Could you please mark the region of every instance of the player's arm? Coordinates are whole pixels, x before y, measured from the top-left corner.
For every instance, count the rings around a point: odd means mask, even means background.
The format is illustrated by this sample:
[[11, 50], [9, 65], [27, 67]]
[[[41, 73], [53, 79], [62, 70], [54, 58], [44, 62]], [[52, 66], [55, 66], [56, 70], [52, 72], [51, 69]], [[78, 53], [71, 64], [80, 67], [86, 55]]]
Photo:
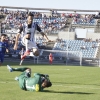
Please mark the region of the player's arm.
[[46, 74], [34, 73], [34, 77], [44, 77], [44, 79], [46, 79], [47, 81], [51, 81], [49, 80], [49, 76], [50, 75]]
[[20, 35], [23, 30], [23, 29], [22, 25], [18, 30], [18, 32], [16, 36], [14, 48], [14, 50], [17, 50], [18, 42]]
[[40, 32], [41, 35], [45, 38], [47, 42], [50, 42], [52, 40], [49, 40], [47, 36], [44, 32]]
[[9, 51], [8, 47], [9, 48], [8, 43], [6, 43], [6, 44], [6, 50], [7, 54]]
[[14, 50], [17, 50], [18, 42], [20, 35], [21, 34], [17, 33], [15, 41]]
[[40, 27], [36, 24], [37, 29], [40, 33], [47, 41], [48, 42], [52, 40], [49, 40], [49, 39], [45, 33], [43, 32], [42, 31]]

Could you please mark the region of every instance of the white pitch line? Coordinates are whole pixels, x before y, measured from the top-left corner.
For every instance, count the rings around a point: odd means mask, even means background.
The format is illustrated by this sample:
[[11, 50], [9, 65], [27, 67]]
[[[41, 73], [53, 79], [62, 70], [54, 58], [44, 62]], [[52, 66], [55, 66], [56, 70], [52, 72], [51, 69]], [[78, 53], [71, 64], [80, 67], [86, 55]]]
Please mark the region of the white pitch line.
[[[56, 87], [68, 87], [68, 88], [87, 88], [87, 89], [96, 89], [99, 90], [100, 88], [89, 87], [87, 86], [87, 87], [84, 85], [84, 86], [65, 86], [65, 85], [62, 85], [62, 84], [56, 85], [55, 83], [54, 85], [51, 85]], [[14, 82], [8, 82], [6, 81], [6, 82], [2, 81], [0, 82], [2, 84], [2, 83], [17, 83], [17, 81]], [[90, 86], [90, 85], [89, 85]], [[85, 87], [84, 86], [85, 86]]]
[[6, 82], [2, 81], [0, 82], [1, 84], [4, 83], [16, 83], [16, 81], [14, 82], [10, 82], [4, 81]]

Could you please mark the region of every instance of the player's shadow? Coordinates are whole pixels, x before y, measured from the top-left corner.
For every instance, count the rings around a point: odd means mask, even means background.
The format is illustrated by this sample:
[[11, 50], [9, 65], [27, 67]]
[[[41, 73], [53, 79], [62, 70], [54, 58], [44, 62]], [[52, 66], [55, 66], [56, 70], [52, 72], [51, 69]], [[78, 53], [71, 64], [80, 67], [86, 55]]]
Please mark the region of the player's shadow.
[[47, 90], [42, 91], [45, 92], [50, 93], [54, 93], [67, 94], [77, 94], [88, 95], [95, 94], [93, 93], [80, 92], [76, 92], [64, 91], [55, 91]]
[[79, 83], [73, 83], [61, 82], [54, 82], [52, 83], [63, 84], [81, 84]]

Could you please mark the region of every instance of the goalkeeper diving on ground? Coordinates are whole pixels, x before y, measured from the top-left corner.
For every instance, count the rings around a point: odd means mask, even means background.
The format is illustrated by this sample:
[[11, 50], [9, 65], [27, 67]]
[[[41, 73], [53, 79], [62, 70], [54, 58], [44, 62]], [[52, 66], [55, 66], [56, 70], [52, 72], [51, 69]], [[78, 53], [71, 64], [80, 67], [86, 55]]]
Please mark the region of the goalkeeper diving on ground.
[[22, 67], [24, 68], [12, 68], [11, 66], [7, 65], [7, 69], [11, 72], [18, 71], [22, 72], [20, 75], [15, 78], [15, 80], [17, 80], [21, 89], [27, 91], [37, 91], [35, 92], [43, 91], [44, 88], [47, 88], [52, 86], [52, 83], [50, 82], [49, 75], [46, 74], [34, 73], [34, 75], [35, 76], [31, 77], [31, 69], [29, 68], [24, 67], [26, 68]]

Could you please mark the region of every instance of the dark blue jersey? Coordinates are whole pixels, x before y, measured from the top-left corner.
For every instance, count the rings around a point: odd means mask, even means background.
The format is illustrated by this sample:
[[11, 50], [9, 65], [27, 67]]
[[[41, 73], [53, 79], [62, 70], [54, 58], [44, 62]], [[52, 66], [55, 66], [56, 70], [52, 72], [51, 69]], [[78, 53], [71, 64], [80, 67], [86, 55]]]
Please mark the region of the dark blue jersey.
[[5, 54], [6, 50], [7, 48], [8, 50], [8, 43], [6, 42], [0, 42], [0, 53]]

